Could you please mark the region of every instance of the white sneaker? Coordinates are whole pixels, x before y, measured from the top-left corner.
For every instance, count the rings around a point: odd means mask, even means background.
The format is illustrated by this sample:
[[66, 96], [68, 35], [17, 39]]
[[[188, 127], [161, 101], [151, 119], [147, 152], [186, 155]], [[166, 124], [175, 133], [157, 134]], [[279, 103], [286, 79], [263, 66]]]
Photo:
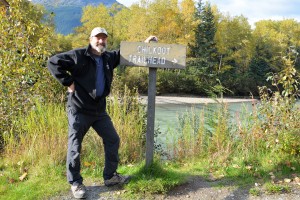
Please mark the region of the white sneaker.
[[80, 185], [72, 185], [71, 188], [74, 198], [78, 199], [82, 199], [86, 198], [86, 189], [84, 185], [82, 184]]

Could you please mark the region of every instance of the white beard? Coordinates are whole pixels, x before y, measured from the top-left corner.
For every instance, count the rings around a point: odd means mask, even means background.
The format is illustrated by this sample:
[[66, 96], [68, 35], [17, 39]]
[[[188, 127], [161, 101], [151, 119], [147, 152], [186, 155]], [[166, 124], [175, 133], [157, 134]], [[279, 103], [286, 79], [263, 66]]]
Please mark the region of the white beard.
[[101, 54], [105, 52], [106, 50], [106, 45], [104, 46], [100, 45], [96, 46], [98, 45], [91, 45], [94, 50]]

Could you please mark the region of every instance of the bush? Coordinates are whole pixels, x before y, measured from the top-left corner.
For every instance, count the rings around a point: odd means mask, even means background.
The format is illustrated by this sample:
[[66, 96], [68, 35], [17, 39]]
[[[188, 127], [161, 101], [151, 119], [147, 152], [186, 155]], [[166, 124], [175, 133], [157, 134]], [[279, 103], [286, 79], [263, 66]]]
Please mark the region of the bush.
[[[44, 66], [47, 59], [55, 45], [52, 41], [53, 37], [53, 29], [44, 17], [43, 10], [35, 6], [27, 1], [11, 0], [9, 10], [10, 15], [6, 15], [5, 10], [0, 9], [0, 46], [1, 44], [0, 53], [0, 80], [1, 84], [0, 89], [0, 119], [1, 123], [0, 128], [0, 135], [11, 133], [12, 125], [15, 116], [19, 115], [21, 113], [25, 113], [33, 106], [35, 98], [42, 98], [48, 96], [52, 96], [49, 93], [50, 82], [47, 82], [49, 76], [41, 66]], [[0, 149], [1, 149], [3, 140], [0, 136]], [[43, 80], [43, 84], [39, 81]]]
[[[67, 150], [68, 125], [64, 105], [60, 104], [36, 102], [36, 106], [30, 110], [27, 114], [22, 114], [18, 116], [18, 120], [12, 127], [18, 134], [11, 133], [9, 134], [4, 134], [5, 149], [4, 154], [12, 163], [16, 163], [22, 161], [28, 165], [36, 164], [40, 162], [49, 163], [49, 165], [65, 163], [65, 158]], [[124, 96], [113, 95], [107, 102], [107, 109], [120, 136], [121, 140], [121, 145], [120, 152], [121, 163], [130, 163], [140, 161], [143, 157], [145, 140], [144, 136], [146, 131], [146, 118], [144, 106], [140, 105], [136, 96], [130, 96], [130, 91], [126, 89]], [[90, 129], [91, 133], [86, 135], [84, 142], [82, 153], [84, 160], [88, 162], [96, 162], [102, 166], [104, 160], [99, 155], [103, 154], [103, 147], [101, 138]]]

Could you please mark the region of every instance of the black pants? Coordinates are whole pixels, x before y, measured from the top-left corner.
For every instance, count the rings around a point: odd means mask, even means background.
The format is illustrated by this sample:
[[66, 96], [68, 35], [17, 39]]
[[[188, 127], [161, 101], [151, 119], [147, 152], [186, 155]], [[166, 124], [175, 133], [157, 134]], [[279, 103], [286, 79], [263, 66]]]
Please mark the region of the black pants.
[[98, 116], [88, 115], [75, 110], [73, 107], [69, 106], [67, 107], [69, 126], [68, 144], [67, 161], [66, 165], [67, 167], [67, 178], [69, 183], [75, 185], [82, 184], [83, 179], [80, 173], [80, 155], [82, 146], [82, 142], [85, 135], [91, 126], [103, 140], [105, 156], [105, 164], [104, 168], [103, 175], [104, 180], [109, 179], [113, 176], [113, 174], [117, 169], [119, 160], [118, 153], [120, 139], [113, 125], [110, 116], [105, 112]]

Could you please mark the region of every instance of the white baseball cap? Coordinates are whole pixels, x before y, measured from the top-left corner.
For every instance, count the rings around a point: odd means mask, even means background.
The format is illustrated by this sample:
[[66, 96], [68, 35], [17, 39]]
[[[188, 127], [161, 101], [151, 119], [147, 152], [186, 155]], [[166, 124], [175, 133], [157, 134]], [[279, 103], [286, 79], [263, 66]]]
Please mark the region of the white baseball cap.
[[106, 30], [104, 28], [100, 27], [98, 27], [94, 28], [91, 32], [90, 37], [96, 36], [97, 35], [101, 33], [106, 34], [104, 35], [108, 36], [108, 34]]

